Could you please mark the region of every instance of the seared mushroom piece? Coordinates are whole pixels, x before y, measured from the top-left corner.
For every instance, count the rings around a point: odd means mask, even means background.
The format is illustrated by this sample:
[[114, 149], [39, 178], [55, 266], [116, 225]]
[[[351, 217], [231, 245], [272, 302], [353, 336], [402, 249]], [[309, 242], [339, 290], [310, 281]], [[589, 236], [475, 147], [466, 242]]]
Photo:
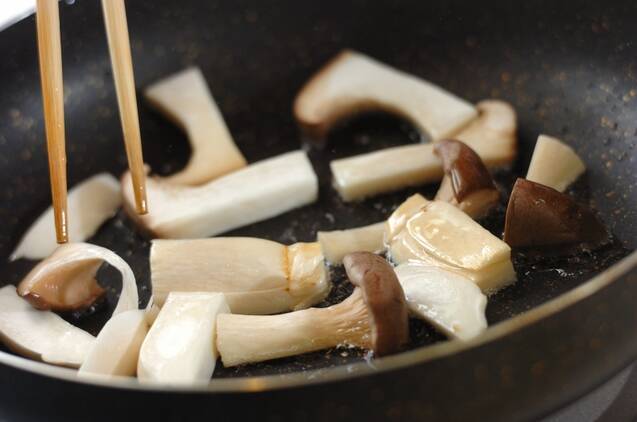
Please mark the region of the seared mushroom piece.
[[143, 382], [192, 385], [196, 383], [208, 383], [214, 371], [217, 358], [217, 352], [215, 344], [217, 316], [222, 313], [228, 313], [229, 309], [222, 293], [170, 293], [157, 318], [146, 337], [141, 348], [137, 370], [138, 379]]
[[148, 215], [139, 216], [134, 210], [134, 198], [130, 181], [130, 173], [126, 173], [122, 179], [125, 209], [131, 217], [146, 231], [159, 238], [198, 238], [212, 236], [249, 224], [267, 219], [315, 201], [318, 194], [318, 179], [304, 151], [295, 151], [261, 161], [197, 187], [179, 186], [154, 178], [147, 178], [147, 197], [152, 206]]
[[[511, 249], [508, 245], [485, 229], [453, 205], [440, 201], [428, 201], [415, 196], [410, 198], [389, 217], [386, 228], [385, 240], [391, 259], [397, 264], [412, 261], [420, 262], [428, 266], [435, 266], [455, 272], [473, 281], [486, 293], [491, 293], [515, 281], [516, 276], [511, 260]], [[424, 202], [425, 203], [412, 213], [413, 209]]]
[[383, 240], [384, 236], [385, 222], [382, 222], [352, 229], [329, 231], [330, 232], [319, 231], [317, 234], [317, 240], [320, 244], [326, 259], [330, 263], [334, 265], [338, 265], [342, 264], [343, 257], [349, 253], [360, 251], [377, 253], [383, 250], [384, 246]]
[[320, 245], [316, 243], [298, 243], [288, 246], [264, 239], [240, 237], [219, 238], [184, 240], [155, 240], [151, 246], [150, 260], [153, 294], [157, 303], [161, 305], [170, 292], [220, 292], [225, 293], [228, 304], [234, 313], [255, 314], [269, 314], [306, 308], [322, 300], [331, 288]]
[[530, 181], [519, 178], [515, 184], [510, 197], [506, 215], [504, 239], [510, 246], [518, 248], [533, 247], [565, 247], [583, 244], [589, 248], [597, 247], [609, 240], [609, 234], [590, 208], [577, 203], [573, 198], [552, 188]]
[[349, 278], [356, 287], [351, 295], [341, 303], [325, 308], [313, 308], [284, 314], [267, 316], [255, 316], [228, 314], [219, 315], [217, 319], [217, 348], [226, 367], [307, 353], [342, 345], [350, 345], [373, 350], [377, 357], [400, 351], [409, 341], [407, 309], [403, 292], [391, 266], [382, 258], [371, 253], [361, 252], [348, 255], [343, 260]]
[[208, 88], [205, 80], [199, 68], [192, 67], [165, 78], [147, 88], [144, 95], [151, 104], [181, 127], [186, 132], [191, 146], [192, 152], [189, 162], [184, 169], [164, 179], [169, 182], [177, 184], [196, 185], [205, 183], [215, 178], [246, 166], [246, 160], [236, 146], [220, 112]]
[[84, 243], [72, 243], [59, 246], [52, 255], [37, 265], [20, 283], [18, 287], [18, 294], [27, 300], [34, 307], [41, 310], [72, 311], [88, 307], [104, 294], [104, 289], [99, 286], [95, 277], [102, 264], [106, 262], [113, 266], [121, 273], [123, 287], [115, 313], [137, 308], [138, 294], [134, 276], [129, 266], [118, 256], [107, 249]]
[[[114, 177], [106, 173], [100, 173], [85, 180], [72, 188], [68, 195], [67, 212], [73, 224], [69, 225], [69, 239], [73, 242], [82, 242], [91, 237], [104, 222], [115, 215], [122, 202], [119, 183]], [[21, 258], [34, 259], [43, 259], [52, 254], [58, 245], [55, 236], [53, 210], [50, 206], [33, 224], [23, 236], [18, 245], [10, 257], [12, 261]]]
[[526, 179], [552, 188], [563, 193], [568, 186], [575, 182], [586, 169], [584, 163], [573, 149], [558, 139], [541, 134], [538, 138], [527, 174]]
[[437, 193], [435, 199], [451, 203], [475, 219], [485, 216], [499, 201], [500, 195], [491, 175], [480, 158], [472, 149], [462, 142], [454, 140], [443, 140], [436, 144], [434, 150], [437, 155], [442, 159], [445, 176]]
[[366, 111], [375, 110], [385, 110], [402, 116], [410, 121], [420, 130], [429, 134], [432, 139], [437, 140], [452, 135], [478, 115], [476, 109], [469, 103], [424, 80], [390, 67], [355, 51], [345, 50], [335, 57], [314, 76], [303, 88], [295, 100], [294, 113], [299, 125], [310, 139], [316, 142], [324, 141], [327, 133], [334, 124], [343, 118]]
[[[412, 186], [441, 181], [444, 175], [441, 160], [434, 153], [435, 143], [426, 143], [389, 148], [355, 156], [332, 161], [330, 165], [336, 189], [344, 201], [351, 201]], [[485, 100], [476, 105], [481, 115], [453, 137], [473, 149], [488, 168], [497, 168], [510, 166], [515, 158], [517, 149], [516, 129], [517, 125], [515, 112], [509, 104], [494, 100]]]

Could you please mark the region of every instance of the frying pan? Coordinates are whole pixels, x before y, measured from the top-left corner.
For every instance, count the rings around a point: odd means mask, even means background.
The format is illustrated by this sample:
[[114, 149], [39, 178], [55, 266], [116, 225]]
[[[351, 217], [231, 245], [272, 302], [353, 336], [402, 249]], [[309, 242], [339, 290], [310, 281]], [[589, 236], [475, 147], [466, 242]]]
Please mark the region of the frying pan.
[[[637, 54], [637, 4], [631, 1], [583, 2], [436, 1], [420, 2], [376, 1], [203, 1], [129, 0], [128, 11], [138, 89], [191, 64], [200, 66], [241, 150], [251, 162], [300, 147], [300, 137], [290, 111], [293, 98], [308, 76], [342, 48], [353, 48], [440, 85], [474, 102], [488, 97], [510, 100], [519, 113], [520, 156], [511, 174], [523, 174], [538, 133], [557, 135], [573, 145], [587, 163], [588, 173], [572, 192], [582, 201], [592, 203], [617, 240], [603, 251], [566, 260], [535, 262], [519, 254], [514, 258], [521, 281], [492, 298], [486, 311], [491, 327], [484, 335], [469, 343], [445, 342], [425, 324], [412, 322], [414, 345], [436, 344], [371, 362], [358, 352], [330, 351], [231, 370], [219, 367], [209, 387], [158, 389], [127, 380], [85, 382], [75, 380], [73, 372], [22, 359], [0, 351], [0, 417], [12, 420], [113, 420], [124, 419], [193, 420], [202, 418], [281, 420], [523, 420], [536, 418], [582, 395], [624, 367], [637, 356], [637, 277], [636, 232]], [[0, 172], [3, 184], [0, 194], [0, 282], [17, 283], [34, 263], [23, 261], [9, 263], [6, 259], [23, 231], [49, 203], [34, 22], [32, 17], [0, 33]], [[70, 185], [103, 170], [119, 176], [126, 167], [99, 1], [82, 0], [61, 9]], [[420, 136], [405, 122], [380, 114], [355, 119], [331, 132], [327, 148], [308, 152], [321, 181], [319, 203], [230, 233], [266, 237], [286, 243], [313, 240], [317, 229], [346, 228], [382, 220], [409, 192], [433, 193], [435, 187], [407, 190], [352, 204], [343, 204], [330, 186], [329, 159], [420, 140]], [[186, 163], [189, 151], [183, 134], [139, 101], [145, 159], [159, 175], [170, 173]], [[114, 249], [134, 267], [143, 303], [149, 297], [148, 241], [136, 233], [131, 222], [121, 213], [99, 231], [91, 241]], [[68, 317], [95, 333], [107, 317], [115, 299], [112, 293], [100, 313]], [[337, 287], [329, 300], [337, 301], [348, 291], [336, 270]], [[103, 277], [116, 291], [118, 278], [107, 272]], [[512, 175], [497, 177], [504, 189], [511, 186]], [[496, 219], [485, 223], [497, 233]]]

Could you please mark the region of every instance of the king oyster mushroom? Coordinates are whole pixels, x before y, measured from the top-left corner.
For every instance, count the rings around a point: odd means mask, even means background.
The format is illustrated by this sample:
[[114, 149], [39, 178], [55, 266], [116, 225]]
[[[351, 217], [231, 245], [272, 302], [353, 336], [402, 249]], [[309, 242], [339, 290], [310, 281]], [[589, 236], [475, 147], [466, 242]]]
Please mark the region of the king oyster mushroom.
[[[92, 236], [105, 221], [115, 215], [121, 203], [120, 186], [116, 179], [107, 173], [100, 173], [85, 180], [74, 187], [69, 191], [67, 205], [67, 212], [72, 223], [68, 227], [68, 238], [74, 242], [82, 242]], [[10, 257], [12, 261], [20, 258], [35, 259], [43, 259], [52, 254], [58, 245], [55, 236], [53, 210], [50, 206], [35, 222], [27, 231]]]
[[527, 174], [526, 179], [552, 188], [560, 192], [565, 191], [567, 187], [577, 180], [584, 172], [586, 168], [583, 162], [573, 149], [558, 139], [541, 134], [538, 138]]
[[167, 77], [152, 85], [145, 90], [145, 97], [151, 104], [182, 128], [186, 132], [191, 146], [192, 152], [189, 162], [184, 169], [164, 179], [168, 182], [189, 185], [199, 185], [223, 175], [246, 166], [246, 161], [234, 142], [221, 114], [208, 88], [205, 80], [199, 68], [192, 67]]
[[317, 141], [323, 140], [331, 126], [343, 118], [365, 111], [379, 109], [398, 114], [408, 119], [419, 129], [429, 134], [433, 140], [437, 140], [452, 135], [477, 116], [477, 111], [472, 105], [448, 92], [424, 80], [390, 67], [355, 51], [345, 50], [335, 57], [306, 84], [296, 98], [294, 106], [294, 114], [301, 127], [310, 138]]
[[134, 198], [130, 181], [130, 172], [123, 175], [122, 182], [125, 208], [130, 216], [144, 229], [159, 238], [200, 238], [214, 235], [275, 216], [295, 208], [314, 202], [318, 194], [318, 181], [311, 164], [303, 151], [295, 151], [261, 161], [197, 187], [178, 186], [156, 178], [147, 178], [147, 198], [152, 207], [147, 215], [138, 215], [134, 210]]
[[414, 195], [399, 207], [386, 222], [385, 242], [392, 260], [397, 264], [412, 261], [419, 261], [428, 266], [436, 266], [459, 274], [471, 280], [479, 286], [483, 292], [491, 293], [515, 281], [516, 276], [511, 260], [511, 249], [508, 245], [485, 229], [453, 205], [440, 201], [428, 201], [419, 195]]
[[350, 345], [373, 350], [376, 356], [383, 356], [400, 351], [409, 341], [408, 315], [403, 291], [392, 268], [383, 258], [368, 252], [358, 252], [346, 256], [343, 260], [349, 279], [356, 287], [351, 295], [341, 303], [325, 308], [312, 308], [279, 315], [261, 316], [222, 314], [217, 317], [217, 347], [223, 363], [227, 367], [296, 355], [343, 345]]
[[[333, 177], [333, 183], [340, 196], [347, 202], [400, 189], [409, 186], [416, 186], [442, 180], [444, 173], [441, 159], [434, 153], [435, 143], [425, 143], [390, 148], [332, 161], [330, 165]], [[510, 166], [515, 158], [517, 149], [516, 142], [516, 131], [517, 125], [515, 112], [509, 104], [495, 100], [485, 100], [476, 105], [481, 115], [459, 132], [453, 135], [454, 139], [463, 142], [477, 153], [487, 167], [496, 168]]]
[[584, 244], [591, 248], [598, 246], [608, 241], [609, 237], [608, 233], [603, 225], [597, 218], [590, 208], [577, 203], [573, 198], [552, 188], [530, 181], [519, 178], [515, 184], [510, 197], [506, 215], [504, 239], [511, 247], [519, 248], [545, 246], [565, 247]]
[[215, 341], [217, 316], [222, 313], [228, 313], [229, 309], [222, 293], [206, 293], [202, 292], [186, 293], [175, 292], [169, 294], [155, 322], [144, 340], [139, 356], [137, 375], [141, 382], [179, 384], [208, 383], [214, 371], [217, 358], [217, 353]]
[[383, 242], [385, 226], [385, 222], [380, 222], [375, 224], [351, 229], [330, 231], [329, 232], [321, 231], [317, 232], [317, 240], [320, 244], [326, 259], [330, 264], [339, 265], [342, 263], [343, 257], [349, 253], [360, 251], [377, 253], [383, 250], [384, 246]]
[[171, 292], [224, 292], [228, 304], [233, 313], [256, 314], [267, 314], [305, 308], [322, 300], [330, 290], [330, 284], [321, 247], [318, 243], [298, 243], [288, 246], [264, 239], [241, 237], [221, 237], [205, 239], [185, 240], [155, 240], [152, 245], [150, 255], [151, 278], [154, 298], [160, 306]]
[[445, 174], [435, 198], [453, 204], [476, 220], [486, 215], [499, 201], [500, 195], [491, 175], [478, 155], [472, 149], [462, 142], [454, 140], [444, 140], [435, 144], [434, 151], [442, 160]]

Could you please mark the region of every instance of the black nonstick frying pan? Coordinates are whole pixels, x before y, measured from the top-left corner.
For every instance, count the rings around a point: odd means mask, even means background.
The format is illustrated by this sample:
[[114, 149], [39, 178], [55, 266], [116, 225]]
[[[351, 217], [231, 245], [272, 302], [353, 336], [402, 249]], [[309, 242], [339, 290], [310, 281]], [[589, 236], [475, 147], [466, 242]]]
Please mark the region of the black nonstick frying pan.
[[[138, 88], [194, 63], [201, 68], [239, 147], [251, 162], [300, 147], [301, 140], [290, 109], [295, 95], [306, 79], [343, 47], [357, 49], [394, 66], [423, 77], [472, 101], [502, 97], [518, 109], [520, 154], [512, 174], [524, 174], [538, 133], [559, 136], [575, 147], [589, 167], [586, 176], [572, 190], [580, 201], [592, 203], [615, 236], [617, 242], [601, 251], [567, 260], [537, 262], [518, 254], [514, 260], [521, 281], [491, 298], [487, 311], [491, 329], [471, 343], [441, 342], [442, 337], [422, 323], [412, 322], [413, 345], [433, 345], [371, 362], [355, 351], [334, 350], [230, 370], [219, 366], [209, 387], [162, 390], [139, 386], [133, 381], [78, 383], [70, 371], [24, 360], [4, 352], [0, 353], [0, 419], [15, 420], [189, 420], [258, 418], [262, 420], [520, 420], [536, 418], [580, 396], [624, 367], [637, 356], [637, 255], [630, 254], [637, 244], [637, 149], [637, 4], [631, 1], [584, 2], [530, 1], [424, 1], [263, 1], [129, 0], [127, 4]], [[32, 17], [0, 33], [0, 250], [0, 283], [17, 283], [34, 263], [23, 261], [10, 264], [6, 259], [24, 230], [50, 202], [44, 143], [34, 21]], [[103, 170], [119, 176], [126, 166], [99, 1], [80, 0], [61, 9], [63, 39], [68, 163], [71, 184]], [[230, 233], [264, 237], [286, 243], [313, 240], [317, 229], [347, 228], [380, 221], [411, 192], [433, 193], [436, 186], [410, 190], [345, 205], [330, 186], [329, 159], [420, 140], [420, 136], [406, 122], [381, 114], [354, 119], [331, 132], [327, 148], [308, 152], [321, 181], [319, 203]], [[139, 101], [145, 159], [157, 173], [168, 174], [186, 163], [189, 151], [183, 133]], [[148, 241], [135, 232], [133, 224], [121, 212], [90, 241], [114, 249], [134, 267], [144, 303], [149, 297]], [[94, 333], [108, 316], [115, 298], [92, 315], [69, 316]], [[348, 293], [335, 270], [336, 287], [329, 300], [335, 302]], [[505, 173], [497, 177], [504, 188], [510, 187], [514, 176]], [[484, 223], [497, 233], [502, 215]], [[103, 277], [116, 287], [118, 279], [107, 272]]]

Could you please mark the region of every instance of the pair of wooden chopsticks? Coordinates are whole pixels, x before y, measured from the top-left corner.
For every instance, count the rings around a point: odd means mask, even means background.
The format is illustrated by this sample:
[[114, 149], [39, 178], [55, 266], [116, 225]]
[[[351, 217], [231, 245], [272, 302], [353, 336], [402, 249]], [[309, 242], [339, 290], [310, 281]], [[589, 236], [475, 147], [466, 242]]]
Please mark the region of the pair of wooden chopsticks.
[[[41, 80], [52, 198], [55, 218], [56, 236], [58, 243], [66, 243], [68, 238], [67, 193], [62, 64], [58, 0], [37, 0], [36, 16]], [[126, 150], [135, 195], [137, 212], [141, 214], [147, 213], [144, 168], [130, 45], [124, 0], [102, 0], [103, 9], [114, 77]]]

